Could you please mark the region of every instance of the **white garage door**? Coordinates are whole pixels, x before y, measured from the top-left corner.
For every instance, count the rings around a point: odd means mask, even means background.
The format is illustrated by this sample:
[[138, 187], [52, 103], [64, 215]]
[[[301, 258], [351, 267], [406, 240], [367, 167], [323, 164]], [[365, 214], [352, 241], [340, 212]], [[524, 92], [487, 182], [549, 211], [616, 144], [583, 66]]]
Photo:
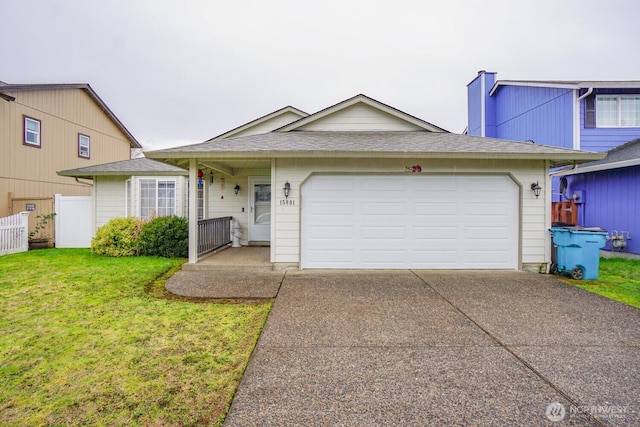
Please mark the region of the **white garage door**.
[[434, 176], [424, 175], [353, 175], [337, 176], [315, 175], [303, 184], [301, 198], [302, 205], [301, 268], [424, 269], [517, 269], [518, 265], [519, 194], [517, 185], [506, 175], [487, 175]]

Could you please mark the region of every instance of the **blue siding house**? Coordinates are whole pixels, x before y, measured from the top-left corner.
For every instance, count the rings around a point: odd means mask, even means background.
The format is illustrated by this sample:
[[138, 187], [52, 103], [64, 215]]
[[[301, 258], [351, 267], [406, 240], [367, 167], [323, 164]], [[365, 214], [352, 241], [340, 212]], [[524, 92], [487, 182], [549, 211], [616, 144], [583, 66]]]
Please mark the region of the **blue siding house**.
[[[565, 201], [572, 197], [578, 205], [578, 226], [600, 226], [608, 230], [611, 237], [615, 234], [625, 236], [626, 252], [640, 254], [640, 238], [638, 193], [640, 189], [640, 150], [638, 139], [640, 135], [640, 81], [553, 81], [497, 80], [497, 73], [482, 71], [468, 84], [468, 134], [519, 141], [586, 151], [609, 152], [607, 158], [567, 170], [552, 172], [552, 201]], [[565, 177], [562, 187], [567, 189], [561, 194], [561, 177]], [[611, 241], [605, 249], [611, 250]]]

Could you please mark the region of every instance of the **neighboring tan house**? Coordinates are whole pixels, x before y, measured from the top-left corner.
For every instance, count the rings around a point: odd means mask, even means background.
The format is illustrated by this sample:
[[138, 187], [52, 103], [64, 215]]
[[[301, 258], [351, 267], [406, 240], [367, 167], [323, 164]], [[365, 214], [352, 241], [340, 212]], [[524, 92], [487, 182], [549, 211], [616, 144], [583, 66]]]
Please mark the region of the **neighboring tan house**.
[[[146, 219], [158, 216], [176, 215], [186, 217], [187, 213], [188, 171], [181, 168], [145, 158], [127, 160], [62, 171], [57, 173], [61, 176], [93, 180], [92, 203], [92, 237], [98, 227], [106, 224], [111, 218], [130, 216]], [[201, 198], [200, 218], [203, 216], [202, 210], [203, 202]], [[199, 196], [203, 197], [202, 190]]]
[[53, 194], [69, 196], [87, 196], [91, 194], [91, 184], [69, 177], [59, 176], [56, 171], [128, 159], [132, 148], [142, 148], [138, 142], [88, 84], [7, 84], [0, 81], [0, 213], [0, 217], [27, 210], [32, 211], [30, 215], [30, 229], [35, 225], [35, 215], [53, 212]]
[[[554, 212], [559, 216], [553, 221], [566, 222], [564, 214], [570, 213], [568, 221], [583, 226], [598, 226], [609, 230], [609, 238], [623, 234], [631, 237], [623, 250], [640, 255], [640, 240], [636, 240], [639, 231], [637, 217], [636, 189], [640, 186], [637, 161], [638, 154], [637, 143], [628, 143], [640, 137], [640, 81], [558, 81], [496, 80], [496, 73], [481, 71], [468, 85], [468, 134], [520, 141], [530, 141], [536, 144], [608, 153], [607, 159], [575, 169], [553, 173], [551, 199], [558, 205]], [[609, 241], [604, 249], [617, 250]]]
[[[252, 122], [240, 127], [246, 133], [241, 136], [230, 132], [200, 144], [147, 152], [147, 157], [189, 169], [190, 182], [196, 181], [200, 170], [207, 185], [206, 217], [232, 217], [240, 223], [242, 230], [241, 244], [270, 244], [270, 258], [273, 263], [297, 265], [301, 268], [470, 269], [513, 269], [536, 268], [550, 261], [550, 181], [548, 173], [550, 168], [604, 158], [604, 154], [450, 133], [430, 123], [363, 95], [358, 95], [310, 115], [300, 112], [287, 123], [275, 123], [281, 114], [268, 115], [276, 129], [261, 121], [262, 131], [251, 134]], [[192, 188], [189, 199], [189, 264], [197, 263], [202, 236], [196, 214], [197, 199]]]

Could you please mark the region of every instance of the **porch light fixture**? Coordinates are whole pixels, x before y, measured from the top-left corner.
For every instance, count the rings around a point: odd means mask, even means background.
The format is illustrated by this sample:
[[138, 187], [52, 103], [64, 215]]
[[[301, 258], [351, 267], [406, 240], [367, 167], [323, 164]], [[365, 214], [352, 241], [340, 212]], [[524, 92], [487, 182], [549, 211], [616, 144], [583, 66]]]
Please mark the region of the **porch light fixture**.
[[291, 186], [289, 182], [287, 181], [284, 186], [283, 190], [284, 192], [285, 198], [288, 198], [290, 192]]
[[540, 195], [542, 187], [540, 186], [538, 182], [531, 184], [531, 189], [534, 193], [537, 199]]
[[234, 192], [236, 196], [238, 195], [240, 188], [240, 187], [237, 183], [234, 188]]

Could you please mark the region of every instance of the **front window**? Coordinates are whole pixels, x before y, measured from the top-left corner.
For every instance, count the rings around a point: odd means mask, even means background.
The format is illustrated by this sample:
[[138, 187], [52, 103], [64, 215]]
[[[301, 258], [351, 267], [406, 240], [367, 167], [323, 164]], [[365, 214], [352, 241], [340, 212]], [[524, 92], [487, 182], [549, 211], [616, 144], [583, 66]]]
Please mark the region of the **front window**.
[[41, 145], [41, 122], [38, 120], [30, 117], [24, 116], [24, 144], [27, 145], [34, 146], [39, 148]]
[[90, 137], [86, 135], [80, 134], [78, 134], [78, 156], [84, 158], [90, 158]]
[[175, 181], [167, 181], [151, 179], [142, 179], [140, 182], [140, 216], [143, 218], [150, 218], [162, 216], [170, 216], [176, 214], [176, 185]]
[[620, 96], [613, 96], [607, 95], [605, 96], [597, 96], [596, 101], [596, 114], [598, 127], [640, 127], [640, 95]]

